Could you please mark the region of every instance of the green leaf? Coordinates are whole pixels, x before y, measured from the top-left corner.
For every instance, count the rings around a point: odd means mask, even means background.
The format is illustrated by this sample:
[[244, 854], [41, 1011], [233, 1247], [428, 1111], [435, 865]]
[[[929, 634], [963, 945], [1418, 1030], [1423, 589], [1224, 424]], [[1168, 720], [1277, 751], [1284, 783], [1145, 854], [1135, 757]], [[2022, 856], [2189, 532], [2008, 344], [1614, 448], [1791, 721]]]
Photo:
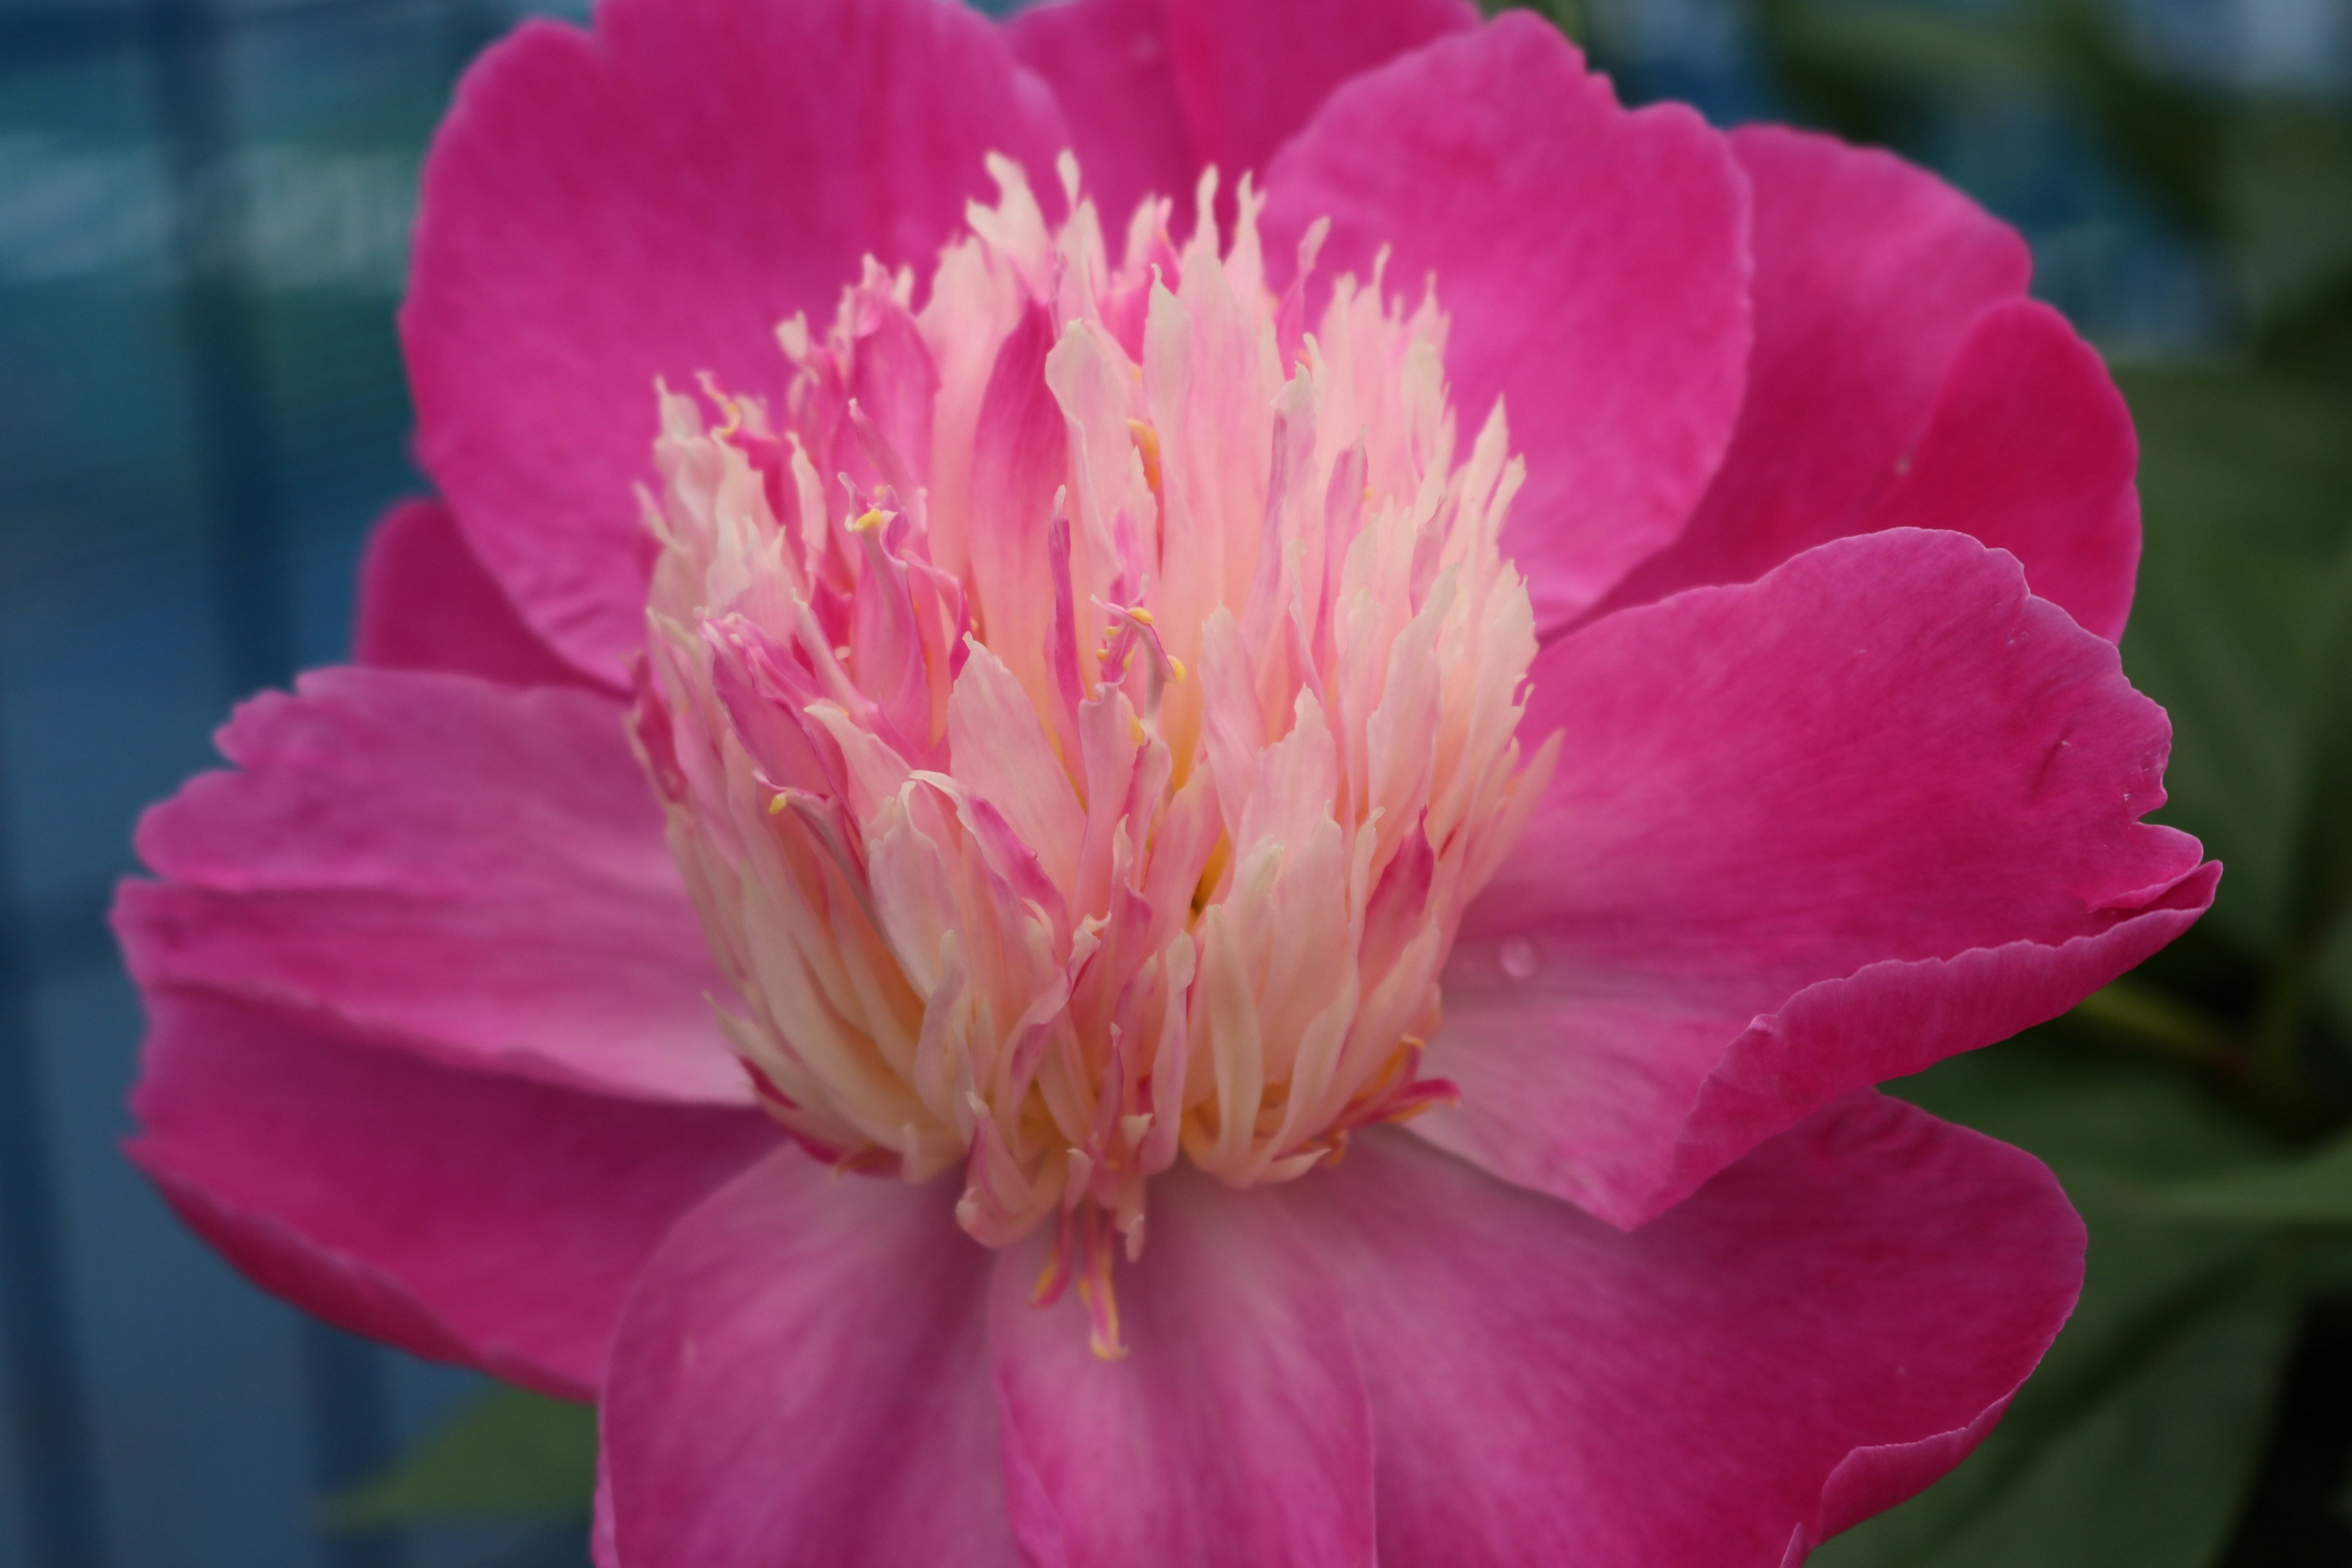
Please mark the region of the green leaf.
[[593, 1407], [558, 1402], [507, 1386], [482, 1396], [393, 1468], [331, 1500], [327, 1516], [331, 1529], [358, 1531], [429, 1522], [542, 1520], [584, 1517], [593, 1504], [596, 1478], [596, 1415]]
[[2045, 50], [2062, 76], [2062, 92], [2069, 107], [2083, 114], [2112, 156], [2193, 233], [2212, 237], [2226, 229], [2223, 153], [2235, 106], [2212, 89], [2149, 68], [2125, 34], [2117, 7], [2108, 0], [2032, 0], [2027, 8]]
[[1586, 42], [1586, 17], [1582, 0], [1477, 0], [1482, 9], [1489, 17], [1508, 10], [1523, 9], [1535, 12], [1547, 19], [1567, 37], [1580, 44]]
[[2118, 374], [2140, 429], [2146, 546], [2134, 618], [2124, 643], [2125, 666], [2138, 686], [2171, 711], [2176, 740], [2166, 783], [2172, 800], [2162, 818], [2198, 835], [2230, 868], [2209, 924], [2248, 954], [2279, 958], [2298, 940], [2299, 869], [2304, 861], [2332, 629], [2340, 616], [2336, 569], [2352, 526], [2352, 401], [2294, 384], [2226, 371], [2149, 369]]
[[2259, 303], [2266, 311], [2294, 305], [2323, 289], [2352, 268], [2352, 203], [2344, 194], [2352, 188], [2352, 120], [2334, 105], [2315, 102], [2263, 102], [2248, 105], [2229, 139], [2226, 185], [2231, 243]]
[[2315, 736], [2310, 784], [2304, 801], [2302, 855], [2292, 914], [2313, 952], [2315, 970], [2326, 967], [2328, 951], [2352, 939], [2352, 542], [2347, 542], [2338, 558], [2323, 603], [2319, 671], [2315, 685], [2312, 721]]
[[[2016, 1412], [1954, 1476], [1924, 1497], [1827, 1544], [1811, 1561], [1819, 1568], [2206, 1568], [2226, 1543], [2261, 1456], [2296, 1315], [2296, 1298], [2273, 1282], [2258, 1280], [2189, 1307], [2152, 1329], [2095, 1402], [2063, 1423]], [[1963, 1498], [1964, 1506], [1934, 1506], [1948, 1495]]]
[[1900, 145], [1920, 128], [1923, 100], [1962, 91], [2006, 89], [2013, 78], [2047, 74], [2037, 40], [2006, 20], [1956, 16], [1947, 11], [1856, 4], [1852, 0], [1754, 0], [1748, 9], [1778, 94], [1793, 103], [1808, 121], [1853, 140]]
[[2255, 1168], [2159, 1190], [2150, 1197], [2156, 1211], [2179, 1218], [2252, 1226], [2334, 1226], [2352, 1225], [2352, 1135], [2348, 1135], [2297, 1161]]
[[1931, 88], [2004, 86], [2049, 75], [2051, 63], [2036, 35], [2012, 22], [1906, 6], [1852, 4], [1851, 0], [1800, 1], [1768, 8], [1772, 42], [1789, 60], [1818, 71], [1841, 73], [1859, 80]]
[[2339, 1031], [2352, 1035], [2352, 918], [2339, 919], [2326, 940], [2322, 943], [2316, 959], [2317, 981], [2324, 1002], [2329, 1006]]
[[1966, 1463], [1920, 1497], [1822, 1547], [1818, 1568], [2204, 1568], [2223, 1546], [2260, 1458], [2299, 1305], [2298, 1281], [2255, 1232], [2183, 1221], [2147, 1199], [2149, 1189], [2214, 1178], [2277, 1156], [2274, 1144], [2199, 1095], [2182, 1075], [2162, 1067], [2116, 1061], [2069, 1046], [2055, 1029], [1950, 1061], [1897, 1088], [1926, 1109], [2024, 1146], [2053, 1165], [2091, 1230], [2084, 1294], [2074, 1317], [1999, 1427]]
[[2029, 1032], [2010, 1043], [1948, 1059], [1932, 1069], [1890, 1086], [1894, 1092], [1933, 1113], [2025, 1148], [2050, 1164], [2076, 1201], [2122, 1202], [2127, 1218], [2145, 1211], [2134, 1194], [2169, 1183], [2216, 1176], [2277, 1159], [2281, 1146], [2264, 1131], [2199, 1093], [2190, 1079], [2165, 1066], [2119, 1058], [2087, 1047], [2070, 1025], [2062, 1022]]
[[2210, 236], [2226, 227], [2225, 152], [2233, 108], [2215, 92], [2147, 68], [2102, 0], [2029, 0], [1998, 8], [1857, 3], [1853, 0], [1756, 0], [1750, 8], [1780, 87], [1842, 132], [1881, 141], [1917, 128], [1920, 94], [1948, 100], [2013, 99], [2021, 90], [2058, 98], [2104, 142], [2112, 156], [2193, 232]]

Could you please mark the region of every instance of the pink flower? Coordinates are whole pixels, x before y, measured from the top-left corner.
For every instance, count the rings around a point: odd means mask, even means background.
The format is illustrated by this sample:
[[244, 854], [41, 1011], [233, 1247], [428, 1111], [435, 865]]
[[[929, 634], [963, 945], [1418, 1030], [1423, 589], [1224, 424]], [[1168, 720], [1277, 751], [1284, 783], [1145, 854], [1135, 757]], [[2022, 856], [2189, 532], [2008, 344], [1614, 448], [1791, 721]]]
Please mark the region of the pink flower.
[[404, 336], [438, 503], [396, 509], [369, 554], [357, 662], [245, 705], [220, 736], [232, 763], [148, 814], [116, 919], [152, 1016], [135, 1155], [185, 1218], [261, 1284], [357, 1331], [602, 1406], [599, 1561], [629, 1568], [955, 1564], [1779, 1564], [1938, 1476], [1990, 1429], [2073, 1305], [2083, 1233], [2037, 1163], [1871, 1088], [2056, 1014], [2180, 932], [2219, 877], [2189, 837], [2153, 826], [2168, 730], [2117, 668], [2138, 540], [2130, 423], [2095, 355], [2023, 291], [2023, 247], [1957, 194], [1891, 158], [1775, 129], [1719, 135], [1679, 108], [1627, 111], [1553, 32], [1433, 0], [1074, 0], [998, 26], [937, 0], [606, 0], [593, 34], [530, 23], [470, 75], [429, 163]]

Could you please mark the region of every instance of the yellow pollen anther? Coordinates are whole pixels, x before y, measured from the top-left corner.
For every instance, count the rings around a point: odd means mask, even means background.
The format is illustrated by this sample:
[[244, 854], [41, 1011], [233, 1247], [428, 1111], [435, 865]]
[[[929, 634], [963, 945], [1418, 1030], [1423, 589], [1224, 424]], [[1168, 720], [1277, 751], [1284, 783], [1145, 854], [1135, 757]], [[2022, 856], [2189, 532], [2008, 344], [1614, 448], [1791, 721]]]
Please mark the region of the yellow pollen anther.
[[888, 515], [878, 507], [869, 510], [849, 523], [849, 527], [853, 531], [866, 532], [881, 528], [888, 520]]
[[1161, 489], [1161, 473], [1160, 440], [1156, 429], [1145, 422], [1130, 418], [1127, 423], [1141, 457], [1147, 487], [1156, 494]]
[[1147, 608], [1138, 607], [1129, 610], [1129, 615], [1138, 624], [1147, 626], [1154, 625], [1153, 616]]
[[725, 417], [724, 425], [710, 432], [710, 438], [722, 441], [741, 430], [744, 423], [744, 411], [740, 402], [728, 396], [721, 389], [715, 377], [706, 371], [698, 378], [706, 397], [724, 412]]
[[1088, 1249], [1094, 1254], [1087, 1266], [1077, 1273], [1076, 1286], [1090, 1320], [1089, 1348], [1096, 1359], [1108, 1363], [1124, 1360], [1129, 1352], [1121, 1337], [1115, 1287], [1112, 1279], [1112, 1256], [1107, 1246], [1097, 1244]]
[[1180, 684], [1185, 680], [1187, 674], [1186, 667], [1179, 658], [1171, 654], [1167, 657], [1173, 682]]
[[1044, 1306], [1056, 1298], [1065, 1281], [1063, 1254], [1057, 1247], [1043, 1268], [1033, 1288], [1031, 1301], [1032, 1306]]
[[769, 816], [780, 815], [787, 808], [788, 803], [787, 797], [781, 793], [772, 798], [767, 808]]
[[1130, 714], [1129, 719], [1130, 731], [1136, 744], [1139, 747], [1146, 743], [1148, 737], [1147, 732], [1139, 720]]

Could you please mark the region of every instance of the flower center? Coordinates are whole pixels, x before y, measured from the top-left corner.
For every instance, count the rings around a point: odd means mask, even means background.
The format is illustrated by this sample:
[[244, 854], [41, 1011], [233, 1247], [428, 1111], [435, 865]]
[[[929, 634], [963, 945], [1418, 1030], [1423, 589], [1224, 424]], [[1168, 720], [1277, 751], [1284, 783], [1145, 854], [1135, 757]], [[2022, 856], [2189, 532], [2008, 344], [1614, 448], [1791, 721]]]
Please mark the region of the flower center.
[[1116, 267], [1066, 159], [1071, 221], [1051, 230], [1016, 166], [991, 160], [1002, 195], [943, 255], [919, 311], [910, 281], [870, 263], [822, 339], [797, 318], [778, 331], [793, 373], [780, 409], [704, 384], [707, 402], [662, 391], [649, 647], [635, 731], [667, 809], [672, 845], [737, 996], [720, 1017], [774, 1119], [824, 1159], [919, 1180], [961, 1166], [960, 1224], [992, 1246], [1056, 1226], [1046, 1296], [1075, 1277], [1095, 1311], [1097, 1350], [1117, 1353], [1111, 1255], [1143, 1246], [1148, 1180], [1184, 1158], [1234, 1185], [1289, 1180], [1341, 1155], [1352, 1130], [1408, 1118], [1454, 1094], [1418, 1068], [1439, 1015], [1438, 976], [1465, 903], [1493, 872], [1540, 786], [1548, 755], [1524, 769], [1514, 735], [1535, 639], [1528, 593], [1496, 542], [1520, 475], [1498, 406], [1460, 460], [1441, 363], [1445, 321], [1431, 298], [1411, 311], [1344, 278], [1308, 333], [1303, 301], [1318, 229], [1284, 296], [1268, 289], [1247, 180], [1231, 247], [1222, 251], [1208, 176], [1189, 244], [1170, 242], [1167, 201], [1143, 205]]

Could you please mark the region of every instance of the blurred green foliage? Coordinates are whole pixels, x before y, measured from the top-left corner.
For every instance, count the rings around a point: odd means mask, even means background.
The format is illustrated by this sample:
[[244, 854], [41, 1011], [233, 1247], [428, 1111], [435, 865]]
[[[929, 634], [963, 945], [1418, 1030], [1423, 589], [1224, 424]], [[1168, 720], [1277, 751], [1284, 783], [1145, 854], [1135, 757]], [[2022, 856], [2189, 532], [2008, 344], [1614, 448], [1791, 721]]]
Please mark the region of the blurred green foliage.
[[[2125, 666], [2175, 721], [2166, 820], [2198, 835], [2229, 868], [2213, 913], [2171, 950], [2059, 1022], [1895, 1087], [1930, 1110], [2027, 1148], [2051, 1163], [2085, 1218], [2092, 1237], [2082, 1305], [2042, 1367], [1978, 1454], [1923, 1496], [1828, 1544], [1813, 1560], [1829, 1568], [2271, 1568], [2352, 1563], [2352, 111], [2342, 98], [2227, 89], [2157, 68], [2101, 0], [2019, 0], [1987, 9], [1837, 0], [1748, 0], [1748, 20], [1790, 117], [1923, 156], [1928, 132], [1988, 101], [2034, 100], [2077, 123], [2147, 203], [2209, 260], [2226, 297], [2228, 351], [2199, 362], [2118, 366], [2141, 435], [2146, 551]], [[584, 1510], [594, 1468], [591, 1414], [513, 1393], [481, 1404], [403, 1467], [337, 1506], [345, 1526]], [[1578, 0], [1534, 0], [1537, 8], [1609, 61], [1605, 15]]]
[[552, 1400], [515, 1388], [499, 1387], [473, 1402], [418, 1449], [384, 1473], [330, 1501], [325, 1520], [331, 1529], [350, 1533], [406, 1524], [585, 1519], [595, 1487], [597, 1444], [595, 1411], [588, 1406]]

